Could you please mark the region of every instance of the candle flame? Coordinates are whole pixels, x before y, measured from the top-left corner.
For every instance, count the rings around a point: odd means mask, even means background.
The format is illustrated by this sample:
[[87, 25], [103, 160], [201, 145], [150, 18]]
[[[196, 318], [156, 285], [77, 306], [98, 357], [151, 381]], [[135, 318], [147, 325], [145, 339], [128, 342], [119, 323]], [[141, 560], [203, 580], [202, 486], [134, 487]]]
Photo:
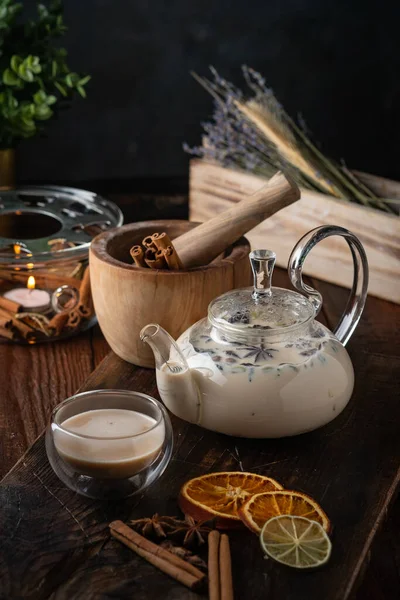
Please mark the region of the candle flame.
[[33, 276], [29, 276], [27, 283], [27, 288], [31, 290], [35, 289], [35, 277]]
[[18, 244], [14, 244], [13, 247], [15, 255], [20, 255], [21, 251], [21, 246]]

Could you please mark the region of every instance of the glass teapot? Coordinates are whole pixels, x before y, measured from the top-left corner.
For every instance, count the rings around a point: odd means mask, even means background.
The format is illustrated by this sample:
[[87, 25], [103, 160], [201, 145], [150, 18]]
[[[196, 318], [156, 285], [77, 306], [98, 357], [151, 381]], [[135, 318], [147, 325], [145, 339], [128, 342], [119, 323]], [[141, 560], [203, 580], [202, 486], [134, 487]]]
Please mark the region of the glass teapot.
[[[207, 317], [194, 324], [175, 341], [158, 324], [149, 324], [141, 330], [141, 339], [149, 344], [154, 352], [158, 390], [166, 407], [178, 417], [206, 428], [229, 435], [253, 438], [271, 438], [295, 435], [321, 427], [339, 415], [350, 400], [354, 383], [354, 370], [345, 346], [357, 325], [365, 304], [368, 282], [368, 265], [365, 252], [358, 238], [346, 229], [334, 226], [323, 226], [312, 230], [297, 243], [290, 256], [288, 266], [289, 277], [297, 292], [270, 286], [276, 253], [266, 250], [255, 250], [249, 254], [254, 277], [254, 287], [234, 290], [217, 298], [209, 305]], [[346, 308], [334, 333], [314, 319], [322, 306], [321, 294], [302, 281], [302, 264], [310, 251], [320, 240], [333, 235], [344, 236], [350, 248], [354, 265], [354, 281]]]

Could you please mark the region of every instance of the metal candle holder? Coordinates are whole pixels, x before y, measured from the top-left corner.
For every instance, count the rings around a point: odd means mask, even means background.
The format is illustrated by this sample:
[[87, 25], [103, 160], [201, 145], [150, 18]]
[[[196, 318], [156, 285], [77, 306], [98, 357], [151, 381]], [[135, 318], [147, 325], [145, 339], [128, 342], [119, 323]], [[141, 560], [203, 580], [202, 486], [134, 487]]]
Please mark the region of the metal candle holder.
[[[86, 308], [79, 318], [59, 318], [54, 327], [52, 317], [69, 312], [78, 307], [81, 300], [80, 286], [88, 261], [88, 250], [93, 237], [109, 228], [121, 226], [123, 219], [122, 213], [115, 204], [89, 191], [57, 186], [28, 186], [0, 192], [0, 337], [32, 343], [66, 337], [89, 327], [95, 322], [94, 313]], [[49, 309], [44, 317], [40, 310], [30, 312], [17, 302], [18, 306], [4, 302], [4, 294], [13, 301], [13, 289], [26, 287], [30, 276], [34, 276], [36, 289], [45, 289], [50, 295]], [[35, 321], [40, 324], [40, 331], [35, 329]], [[5, 309], [10, 315], [4, 314]]]

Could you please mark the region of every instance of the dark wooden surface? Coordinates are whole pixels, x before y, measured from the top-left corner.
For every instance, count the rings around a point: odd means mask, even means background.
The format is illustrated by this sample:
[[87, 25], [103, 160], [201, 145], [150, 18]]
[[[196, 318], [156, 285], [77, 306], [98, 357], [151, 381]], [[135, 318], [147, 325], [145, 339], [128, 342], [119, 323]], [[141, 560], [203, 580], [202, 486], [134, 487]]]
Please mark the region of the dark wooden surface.
[[[400, 324], [400, 309], [392, 304], [370, 298], [359, 327], [349, 345], [356, 372], [356, 390], [350, 405], [333, 423], [316, 432], [288, 440], [247, 441], [210, 433], [174, 419], [176, 439], [173, 461], [163, 478], [144, 496], [116, 506], [89, 501], [70, 492], [55, 477], [46, 460], [42, 437], [3, 480], [0, 490], [0, 537], [0, 598], [62, 599], [79, 598], [191, 598], [195, 596], [107, 538], [106, 523], [115, 517], [124, 518], [130, 515], [149, 515], [156, 511], [167, 514], [176, 513], [176, 494], [185, 479], [209, 471], [237, 469], [241, 459], [244, 469], [275, 476], [286, 486], [304, 490], [320, 501], [334, 522], [334, 551], [331, 562], [324, 570], [311, 574], [289, 572], [262, 559], [256, 538], [250, 534], [232, 539], [236, 598], [325, 599], [389, 600], [399, 597], [399, 577], [398, 512], [394, 513], [375, 540], [376, 532], [387, 515], [399, 460], [398, 423], [398, 399], [400, 360], [397, 338]], [[96, 329], [72, 340], [35, 347], [0, 345], [0, 416], [1, 438], [0, 468], [4, 474], [41, 432], [54, 405], [80, 387], [93, 369], [107, 353], [107, 346]], [[136, 369], [110, 354], [87, 380], [82, 389], [105, 387], [131, 388], [156, 394], [152, 371]], [[346, 291], [319, 282], [325, 301], [322, 319], [332, 326], [345, 302]], [[135, 209], [131, 195], [123, 198], [131, 210]], [[184, 201], [177, 197], [175, 207], [184, 207]], [[285, 278], [281, 273], [275, 283], [282, 284]], [[374, 541], [371, 562], [369, 555]]]

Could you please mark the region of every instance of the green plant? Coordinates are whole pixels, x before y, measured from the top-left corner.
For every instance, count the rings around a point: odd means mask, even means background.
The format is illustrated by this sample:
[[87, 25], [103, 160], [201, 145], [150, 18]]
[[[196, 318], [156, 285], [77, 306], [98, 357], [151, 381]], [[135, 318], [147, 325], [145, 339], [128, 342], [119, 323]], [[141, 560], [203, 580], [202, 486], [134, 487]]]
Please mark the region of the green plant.
[[48, 6], [37, 4], [37, 20], [21, 21], [22, 4], [11, 0], [0, 0], [0, 148], [12, 148], [23, 138], [28, 138], [43, 130], [43, 121], [50, 119], [63, 102], [71, 98], [77, 93], [86, 98], [85, 86], [91, 77], [71, 72], [66, 62], [67, 50], [56, 45], [56, 40], [64, 35], [66, 28], [63, 22], [63, 6], [60, 0], [52, 1]]

